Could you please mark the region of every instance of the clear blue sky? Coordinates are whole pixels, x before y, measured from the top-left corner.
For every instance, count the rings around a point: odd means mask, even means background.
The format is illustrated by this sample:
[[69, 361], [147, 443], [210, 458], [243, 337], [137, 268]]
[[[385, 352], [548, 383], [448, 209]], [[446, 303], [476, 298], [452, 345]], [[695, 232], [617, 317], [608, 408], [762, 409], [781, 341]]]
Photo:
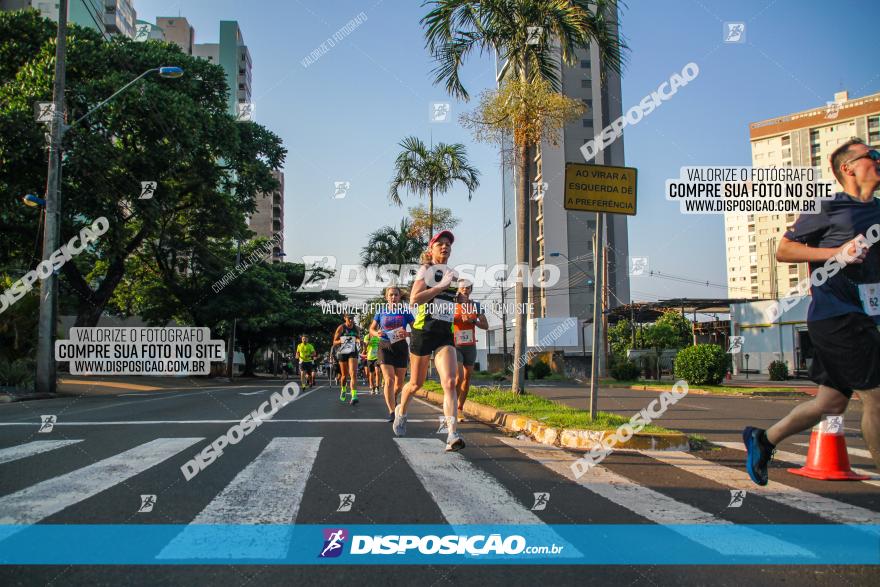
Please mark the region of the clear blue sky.
[[[139, 18], [155, 22], [157, 16], [185, 15], [196, 30], [196, 42], [217, 42], [220, 20], [238, 20], [253, 60], [253, 90], [257, 121], [280, 135], [289, 151], [286, 166], [286, 250], [291, 260], [307, 255], [334, 255], [342, 262], [356, 262], [370, 232], [385, 224], [397, 224], [406, 211], [388, 203], [387, 190], [399, 141], [410, 133], [427, 140], [465, 143], [474, 164], [482, 170], [481, 186], [469, 203], [464, 189], [458, 188], [436, 200], [438, 205], [451, 206], [462, 221], [456, 231], [455, 261], [492, 264], [501, 261], [500, 177], [497, 152], [492, 146], [477, 143], [457, 124], [431, 124], [428, 115], [431, 101], [450, 101], [441, 87], [434, 87], [419, 20], [426, 11], [417, 0], [134, 0]], [[625, 134], [626, 164], [639, 168], [639, 215], [629, 221], [631, 256], [649, 256], [652, 269], [721, 284], [726, 282], [723, 219], [719, 216], [684, 216], [663, 197], [663, 183], [685, 165], [750, 165], [748, 123], [825, 104], [837, 90], [848, 89], [852, 98], [880, 91], [880, 69], [876, 65], [877, 5], [869, 0], [839, 0], [833, 3], [810, 0], [629, 0], [622, 14], [622, 31], [631, 49], [621, 88], [624, 111], [692, 60], [700, 66], [700, 76]], [[688, 285], [652, 277], [632, 278], [633, 301], [673, 297], [724, 297], [726, 288]], [[489, 55], [472, 59], [465, 70], [464, 82], [473, 97], [494, 85], [494, 60]], [[300, 61], [361, 11], [368, 17], [357, 29], [306, 69]], [[746, 44], [722, 44], [723, 21], [746, 22]], [[350, 181], [352, 187], [345, 199], [332, 199], [334, 181]], [[452, 102], [455, 115], [474, 106]]]

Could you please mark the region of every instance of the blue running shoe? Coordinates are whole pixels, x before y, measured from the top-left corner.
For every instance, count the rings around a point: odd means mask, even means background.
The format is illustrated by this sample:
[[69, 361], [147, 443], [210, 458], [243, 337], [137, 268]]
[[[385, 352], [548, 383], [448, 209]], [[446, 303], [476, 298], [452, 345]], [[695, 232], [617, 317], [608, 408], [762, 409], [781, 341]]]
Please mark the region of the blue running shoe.
[[747, 453], [746, 458], [746, 469], [752, 481], [761, 486], [767, 485], [768, 481], [768, 465], [776, 451], [767, 447], [760, 442], [760, 437], [764, 430], [752, 427], [745, 427], [742, 433], [743, 441], [745, 445]]

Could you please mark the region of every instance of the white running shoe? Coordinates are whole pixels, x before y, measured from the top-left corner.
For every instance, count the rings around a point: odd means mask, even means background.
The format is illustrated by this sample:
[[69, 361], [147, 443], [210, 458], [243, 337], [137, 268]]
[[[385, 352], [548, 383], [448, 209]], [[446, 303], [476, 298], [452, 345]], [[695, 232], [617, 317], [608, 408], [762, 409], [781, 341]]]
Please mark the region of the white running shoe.
[[465, 448], [465, 443], [461, 435], [457, 432], [450, 432], [447, 438], [446, 451], [449, 452], [458, 451]]
[[393, 431], [396, 436], [400, 437], [406, 435], [406, 428], [407, 416], [404, 414], [400, 414], [399, 407], [395, 409], [395, 416], [393, 424]]

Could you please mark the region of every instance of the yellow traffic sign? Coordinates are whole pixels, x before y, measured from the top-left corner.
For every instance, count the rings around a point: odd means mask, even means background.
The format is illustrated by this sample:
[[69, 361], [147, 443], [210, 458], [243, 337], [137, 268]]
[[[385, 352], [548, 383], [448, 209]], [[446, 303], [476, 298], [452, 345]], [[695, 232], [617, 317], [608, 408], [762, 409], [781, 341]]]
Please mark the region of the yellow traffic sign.
[[629, 215], [636, 215], [636, 204], [637, 168], [608, 166], [566, 163], [564, 208], [568, 210], [587, 211]]

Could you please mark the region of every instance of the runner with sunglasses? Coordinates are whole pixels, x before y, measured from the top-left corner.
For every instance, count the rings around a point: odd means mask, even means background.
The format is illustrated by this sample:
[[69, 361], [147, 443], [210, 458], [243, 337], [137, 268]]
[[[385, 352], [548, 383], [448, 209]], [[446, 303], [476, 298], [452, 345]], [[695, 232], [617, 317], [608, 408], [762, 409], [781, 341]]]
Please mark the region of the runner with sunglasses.
[[[826, 415], [839, 415], [844, 413], [855, 390], [862, 401], [862, 434], [876, 464], [880, 468], [880, 306], [880, 243], [870, 246], [865, 234], [880, 238], [880, 201], [872, 196], [880, 183], [880, 152], [870, 148], [857, 138], [838, 146], [831, 156], [831, 166], [835, 176], [844, 189], [831, 200], [822, 201], [820, 214], [802, 214], [783, 237], [776, 254], [777, 261], [789, 263], [808, 262], [812, 276], [823, 270], [827, 278], [821, 283], [813, 277], [807, 318], [808, 332], [815, 351], [809, 377], [820, 386], [816, 397], [797, 406], [788, 415], [765, 430], [749, 426], [742, 433], [747, 452], [746, 469], [753, 481], [761, 486], [768, 483], [768, 466], [778, 444], [787, 438], [813, 427]], [[834, 257], [842, 268], [834, 272], [823, 269], [823, 265]]]

